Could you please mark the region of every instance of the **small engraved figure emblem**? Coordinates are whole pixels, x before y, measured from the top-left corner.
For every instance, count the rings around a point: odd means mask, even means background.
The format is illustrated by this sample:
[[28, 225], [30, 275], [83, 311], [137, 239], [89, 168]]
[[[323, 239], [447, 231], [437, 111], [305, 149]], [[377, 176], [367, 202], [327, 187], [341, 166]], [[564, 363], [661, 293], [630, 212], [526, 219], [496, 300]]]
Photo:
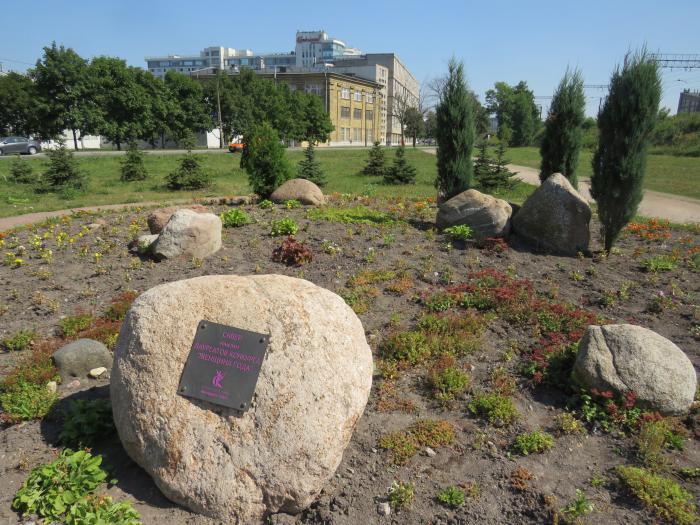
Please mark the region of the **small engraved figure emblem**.
[[212, 384], [216, 387], [218, 388], [222, 388], [221, 382], [225, 375], [222, 371], [218, 370], [217, 370], [212, 380]]

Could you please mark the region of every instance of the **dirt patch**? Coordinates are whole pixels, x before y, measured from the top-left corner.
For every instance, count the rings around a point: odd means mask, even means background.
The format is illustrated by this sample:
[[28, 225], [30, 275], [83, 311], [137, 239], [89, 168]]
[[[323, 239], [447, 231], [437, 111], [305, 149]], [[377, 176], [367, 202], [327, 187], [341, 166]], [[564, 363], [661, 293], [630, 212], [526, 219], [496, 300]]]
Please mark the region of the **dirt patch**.
[[[641, 225], [627, 232], [612, 255], [568, 258], [536, 253], [514, 238], [505, 246], [452, 243], [432, 230], [435, 209], [428, 203], [395, 202], [383, 203], [336, 199], [335, 204], [351, 210], [367, 204], [387, 214], [354, 213], [368, 224], [351, 224], [308, 217], [308, 209], [240, 207], [253, 218], [252, 224], [225, 230], [222, 251], [204, 261], [179, 259], [157, 263], [129, 252], [127, 246], [134, 234], [147, 233], [145, 209], [102, 214], [107, 225], [90, 230], [97, 216], [84, 213], [4, 234], [2, 253], [11, 252], [0, 272], [0, 339], [29, 328], [44, 338], [56, 336], [61, 319], [79, 313], [104, 314], [114, 299], [130, 289], [142, 292], [161, 283], [208, 274], [279, 273], [304, 278], [342, 295], [358, 312], [379, 365], [369, 403], [338, 470], [315, 503], [298, 517], [272, 516], [272, 523], [434, 523], [546, 523], [582, 489], [595, 507], [588, 520], [609, 523], [653, 523], [655, 519], [616, 485], [614, 467], [637, 462], [632, 433], [609, 432], [594, 423], [579, 435], [557, 435], [555, 421], [572, 399], [572, 391], [540, 381], [533, 352], [544, 335], [524, 320], [528, 312], [513, 302], [510, 310], [466, 310], [449, 302], [450, 292], [463, 291], [489, 274], [515, 287], [532, 286], [531, 302], [567, 305], [565, 310], [616, 322], [635, 322], [668, 337], [687, 353], [695, 366], [700, 366], [700, 281], [697, 268], [700, 231], [670, 229], [661, 224]], [[418, 356], [413, 364], [393, 367], [386, 359], [385, 343], [396, 333], [413, 332], [430, 308], [435, 315], [476, 316], [480, 330], [471, 325], [463, 329], [482, 335], [447, 341], [455, 347], [455, 365], [469, 376], [469, 385], [446, 403], [436, 399], [430, 378], [435, 356]], [[55, 458], [61, 419], [59, 409], [43, 421], [8, 426], [0, 430], [0, 521], [23, 522], [10, 508], [12, 498], [31, 468]], [[149, 477], [127, 457], [120, 445], [108, 442], [96, 447], [119, 481], [108, 494], [132, 502], [146, 523], [202, 524], [215, 522], [178, 507], [164, 498]], [[445, 420], [454, 427], [454, 441], [432, 448], [421, 444], [403, 464], [392, 464], [390, 451], [379, 447], [381, 438], [392, 432], [404, 432], [421, 419]], [[270, 236], [270, 221], [291, 216], [301, 226], [296, 238], [307, 242], [314, 260], [296, 268], [273, 262], [271, 256], [284, 238]], [[476, 393], [497, 388], [507, 391], [520, 415], [510, 427], [497, 420], [491, 424], [468, 409]], [[522, 457], [512, 450], [515, 435], [542, 428], [556, 436], [552, 451]], [[684, 450], [668, 454], [669, 474], [682, 467], [700, 467], [700, 455], [694, 418], [687, 419]], [[376, 510], [394, 481], [413, 483], [415, 496], [410, 508], [381, 517]], [[75, 398], [108, 396], [107, 381], [88, 381], [75, 390], [62, 389], [61, 407]], [[461, 487], [467, 495], [465, 505], [453, 510], [439, 504], [436, 493], [448, 486]], [[23, 353], [0, 353], [0, 374], [4, 375]], [[667, 256], [669, 270], [645, 271], [645, 261]], [[696, 497], [700, 492], [694, 482], [680, 481]]]

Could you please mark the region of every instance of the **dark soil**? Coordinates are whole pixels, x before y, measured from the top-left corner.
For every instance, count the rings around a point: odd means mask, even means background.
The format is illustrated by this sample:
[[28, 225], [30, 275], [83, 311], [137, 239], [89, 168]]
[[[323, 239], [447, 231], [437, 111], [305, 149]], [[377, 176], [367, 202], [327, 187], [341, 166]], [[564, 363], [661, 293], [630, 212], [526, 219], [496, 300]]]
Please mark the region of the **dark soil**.
[[[157, 263], [128, 251], [127, 245], [134, 232], [145, 233], [146, 210], [138, 209], [99, 216], [84, 214], [4, 234], [2, 253], [25, 247], [22, 266], [0, 265], [0, 340], [21, 330], [36, 329], [38, 340], [56, 336], [60, 319], [81, 312], [102, 314], [113, 299], [128, 290], [142, 292], [160, 283], [210, 274], [278, 273], [304, 278], [346, 297], [359, 313], [372, 349], [379, 359], [382, 341], [393, 333], [413, 329], [426, 306], [420, 300], [448, 286], [469, 281], [472, 272], [493, 268], [514, 279], [531, 281], [539, 297], [575, 306], [611, 322], [633, 322], [657, 331], [683, 349], [696, 367], [700, 366], [700, 283], [693, 253], [700, 247], [700, 229], [657, 227], [650, 233], [626, 231], [611, 256], [559, 257], [536, 252], [513, 237], [504, 251], [455, 241], [448, 249], [446, 237], [431, 230], [435, 210], [410, 203], [371, 203], [407, 219], [397, 224], [348, 224], [307, 218], [307, 209], [243, 207], [256, 221], [241, 228], [226, 229], [223, 250], [206, 260], [169, 260]], [[556, 512], [574, 499], [577, 488], [584, 490], [596, 509], [584, 519], [590, 523], [655, 523], [657, 519], [622, 489], [614, 472], [617, 465], [638, 463], [633, 430], [608, 432], [596, 424], [587, 424], [584, 434], [558, 434], [555, 419], [575, 397], [570, 388], [539, 385], [525, 369], [538, 336], [533, 327], [494, 315], [484, 318], [486, 328], [475, 350], [458, 361], [472, 375], [469, 389], [445, 407], [433, 399], [425, 377], [431, 361], [400, 368], [394, 374], [377, 372], [369, 402], [338, 470], [315, 502], [299, 516], [271, 516], [271, 523], [346, 524], [390, 523], [441, 524], [554, 523]], [[83, 380], [79, 387], [59, 386], [62, 399], [47, 419], [0, 428], [0, 522], [21, 524], [22, 520], [10, 507], [12, 498], [33, 467], [52, 460], [57, 452], [56, 436], [61, 427], [61, 410], [72, 398], [108, 396], [108, 380]], [[216, 523], [165, 500], [149, 477], [128, 458], [117, 442], [95, 447], [120, 483], [107, 491], [117, 500], [130, 500], [146, 523], [199, 524]], [[378, 446], [380, 438], [390, 432], [400, 431], [422, 418], [447, 420], [456, 427], [456, 440], [429, 457], [423, 447], [404, 465], [392, 465], [390, 453]], [[515, 381], [514, 401], [520, 416], [512, 426], [491, 425], [466, 409], [475, 392], [493, 389], [492, 372], [499, 368]], [[295, 268], [271, 261], [271, 255], [284, 239], [270, 237], [270, 220], [289, 216], [301, 225], [296, 239], [308, 242], [314, 261]], [[700, 467], [697, 414], [682, 422], [688, 434], [682, 451], [668, 452], [666, 473], [697, 497], [698, 484], [673, 475], [680, 467]], [[556, 436], [553, 450], [524, 457], [511, 450], [515, 435], [540, 428]], [[377, 510], [394, 480], [414, 483], [415, 497], [411, 507], [382, 517]], [[436, 501], [437, 491], [452, 485], [473, 488], [462, 507], [452, 511]], [[391, 286], [397, 278], [362, 285], [352, 279], [367, 270], [391, 270], [405, 276], [401, 287]], [[674, 270], [645, 272], [643, 260], [663, 254], [675, 257]], [[0, 354], [0, 376], [6, 375], [26, 351]], [[52, 261], [41, 260], [35, 234], [53, 254]], [[518, 466], [527, 470], [533, 478], [517, 484], [513, 476]], [[106, 223], [93, 231], [84, 227], [100, 218]], [[589, 482], [594, 476], [607, 478], [596, 488]], [[337, 205], [358, 205], [338, 199]]]

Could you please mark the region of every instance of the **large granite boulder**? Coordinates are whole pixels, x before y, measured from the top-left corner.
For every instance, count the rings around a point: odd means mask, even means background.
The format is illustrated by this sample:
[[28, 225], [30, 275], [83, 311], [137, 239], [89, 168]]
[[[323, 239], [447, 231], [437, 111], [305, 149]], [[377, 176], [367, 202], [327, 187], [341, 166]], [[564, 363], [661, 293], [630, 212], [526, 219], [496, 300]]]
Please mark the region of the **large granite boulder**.
[[[203, 276], [158, 286], [140, 295], [128, 311], [116, 346], [111, 388], [114, 418], [121, 441], [128, 454], [151, 475], [168, 499], [226, 523], [261, 523], [265, 514], [277, 512], [296, 513], [308, 506], [334, 473], [367, 402], [371, 386], [373, 362], [361, 322], [340, 296], [307, 281], [279, 275], [243, 276]], [[198, 325], [202, 319], [270, 335], [268, 350], [262, 365], [251, 407], [246, 413], [177, 395], [179, 380]]]
[[687, 412], [693, 402], [696, 391], [696, 374], [692, 364], [684, 352], [669, 340], [650, 330], [636, 325], [620, 324], [616, 325], [590, 326], [579, 344], [579, 350], [574, 367], [574, 378], [584, 386], [602, 391], [609, 390], [620, 393], [635, 392], [639, 404], [668, 415], [679, 415]]
[[436, 220], [437, 228], [442, 229], [457, 225], [468, 225], [472, 230], [474, 238], [481, 240], [491, 237], [506, 237], [510, 230], [510, 219], [512, 212], [511, 206], [505, 201], [482, 193], [471, 188], [459, 194], [440, 205]]
[[172, 258], [183, 255], [202, 259], [217, 252], [221, 248], [222, 242], [221, 238], [222, 224], [220, 217], [210, 213], [198, 213], [188, 209], [181, 209], [174, 213], [156, 240], [150, 244], [150, 250], [157, 259]]
[[110, 369], [112, 365], [112, 355], [105, 345], [98, 341], [90, 339], [78, 339], [58, 349], [53, 355], [53, 359], [55, 363], [63, 382], [76, 378], [87, 378], [90, 371], [96, 368], [103, 367]]
[[272, 193], [270, 198], [273, 202], [282, 203], [288, 200], [298, 200], [301, 204], [312, 205], [321, 205], [325, 204], [325, 197], [319, 187], [312, 182], [305, 179], [298, 178], [289, 180], [284, 183]]
[[546, 179], [528, 198], [512, 220], [512, 228], [517, 234], [538, 247], [557, 254], [568, 255], [575, 255], [579, 252], [587, 252], [589, 248], [590, 234], [589, 225], [591, 217], [591, 209], [585, 200], [562, 174], [556, 173]]
[[197, 204], [191, 204], [193, 205], [167, 207], [155, 210], [150, 213], [147, 218], [147, 223], [151, 234], [157, 234], [161, 232], [170, 219], [173, 214], [180, 209], [188, 209], [198, 213], [211, 213], [210, 209], [204, 206]]

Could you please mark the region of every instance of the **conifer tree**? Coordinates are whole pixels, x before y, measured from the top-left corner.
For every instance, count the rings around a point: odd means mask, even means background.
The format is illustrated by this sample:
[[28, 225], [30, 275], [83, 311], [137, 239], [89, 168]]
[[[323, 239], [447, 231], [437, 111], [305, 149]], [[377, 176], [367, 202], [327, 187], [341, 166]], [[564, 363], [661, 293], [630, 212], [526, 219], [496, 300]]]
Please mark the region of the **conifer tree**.
[[143, 152], [138, 149], [138, 144], [134, 141], [129, 142], [127, 153], [121, 165], [121, 181], [141, 181], [146, 179], [148, 174], [143, 161]]
[[443, 202], [468, 189], [474, 185], [473, 176], [473, 167], [471, 157], [475, 134], [475, 123], [473, 103], [470, 97], [464, 77], [463, 64], [452, 58], [448, 66], [448, 76], [440, 91], [440, 101], [436, 109], [437, 127], [436, 131], [438, 172], [435, 184], [438, 191], [438, 201]]
[[60, 140], [57, 148], [48, 151], [49, 162], [48, 169], [42, 174], [41, 183], [37, 186], [36, 191], [40, 192], [61, 191], [81, 191], [85, 189], [86, 185], [85, 175], [79, 169], [78, 162], [75, 158], [72, 151], [67, 149], [63, 140]]
[[181, 159], [179, 168], [166, 175], [166, 181], [168, 188], [175, 190], [195, 190], [207, 187], [211, 184], [211, 175], [201, 165], [200, 160], [191, 151], [194, 146], [194, 139], [190, 133], [182, 141], [183, 145], [187, 148], [187, 154]]
[[396, 155], [392, 165], [385, 173], [384, 178], [384, 182], [388, 184], [411, 184], [415, 182], [416, 174], [416, 169], [413, 165], [409, 164], [405, 157], [405, 146], [401, 145], [396, 150]]
[[[485, 151], [485, 162], [480, 159], [482, 155], [481, 151], [475, 163], [475, 170], [476, 182], [479, 189], [487, 193], [491, 193], [497, 190], [512, 188], [513, 182], [512, 177], [516, 174], [507, 168], [509, 161], [505, 157], [506, 148], [504, 140], [499, 140], [496, 152], [496, 157], [491, 159]], [[480, 151], [483, 147], [484, 146], [480, 146]]]
[[299, 163], [298, 170], [298, 177], [308, 180], [320, 187], [326, 186], [326, 176], [319, 162], [315, 158], [315, 151], [313, 143], [309, 142], [309, 144], [305, 150], [304, 155], [305, 158]]
[[481, 179], [488, 176], [493, 167], [492, 164], [492, 160], [488, 152], [488, 142], [484, 136], [477, 144], [477, 155], [474, 161], [474, 175], [478, 185]]
[[543, 183], [552, 173], [561, 173], [570, 181], [573, 186], [577, 188], [577, 181], [576, 170], [583, 138], [583, 126], [585, 119], [585, 99], [583, 78], [577, 69], [574, 73], [567, 71], [556, 89], [545, 123], [545, 129], [540, 149], [541, 157], [540, 179]]
[[635, 215], [642, 196], [642, 188], [646, 167], [646, 159], [650, 136], [656, 123], [661, 95], [661, 81], [657, 62], [644, 50], [626, 56], [623, 66], [616, 69], [611, 77], [609, 93], [598, 115], [598, 125], [599, 133], [598, 144], [593, 160], [593, 175], [591, 179], [591, 193], [596, 201], [606, 250], [610, 250], [622, 229]]
[[387, 168], [386, 167], [386, 162], [384, 153], [384, 149], [381, 145], [379, 141], [375, 141], [373, 146], [369, 151], [367, 163], [362, 171], [363, 174], [369, 176], [379, 176], [383, 177]]
[[252, 125], [244, 139], [245, 146], [241, 157], [240, 166], [246, 170], [250, 184], [256, 194], [263, 198], [267, 198], [281, 185], [290, 178], [290, 170], [286, 160], [284, 148], [280, 142], [278, 133], [269, 123], [265, 122], [259, 125]]

